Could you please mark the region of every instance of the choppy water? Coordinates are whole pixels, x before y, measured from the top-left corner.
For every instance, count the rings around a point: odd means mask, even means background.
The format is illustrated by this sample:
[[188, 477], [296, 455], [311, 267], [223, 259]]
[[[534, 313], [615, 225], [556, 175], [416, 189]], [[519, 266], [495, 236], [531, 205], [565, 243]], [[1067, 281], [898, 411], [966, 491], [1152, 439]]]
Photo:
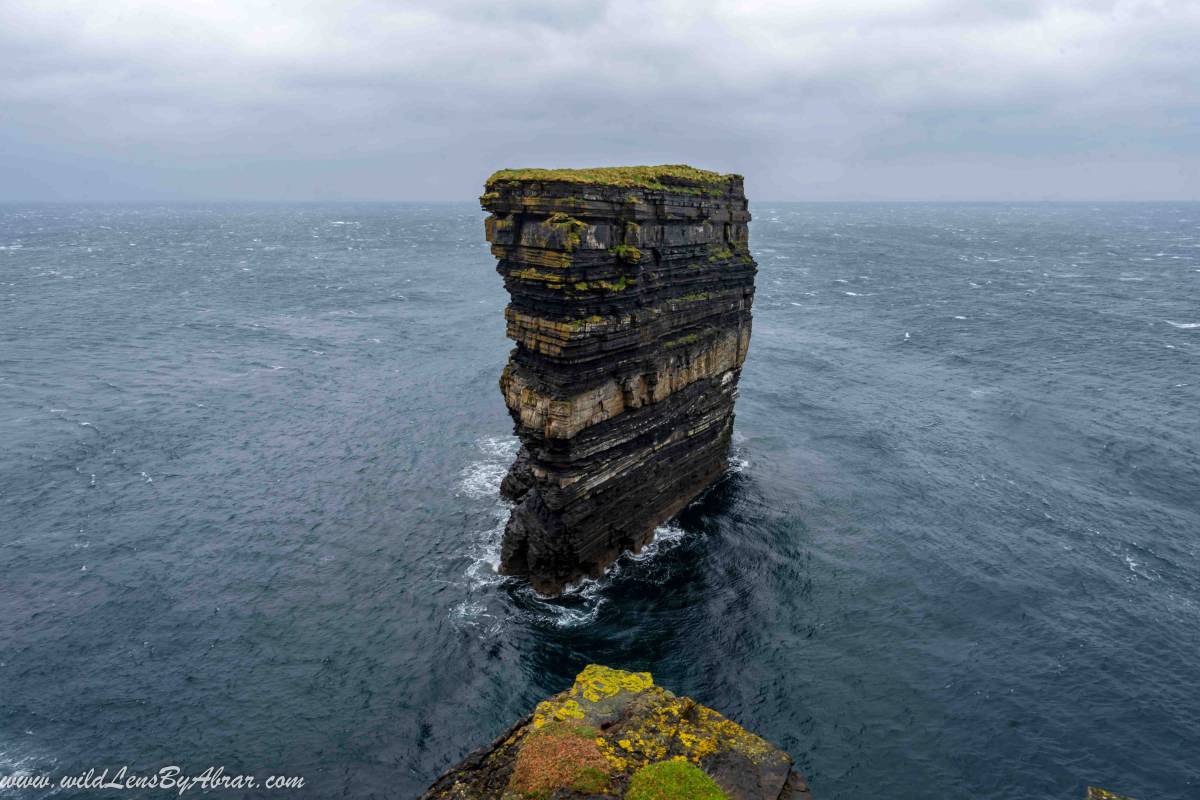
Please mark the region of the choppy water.
[[505, 511], [495, 492], [516, 445], [495, 383], [509, 346], [503, 335], [503, 294], [474, 204], [199, 207], [0, 207], [0, 770], [78, 772], [90, 766], [224, 765], [231, 772], [305, 775], [311, 797], [408, 797], [592, 661], [652, 671], [660, 683], [713, 705], [793, 752], [821, 798], [1067, 798], [1093, 781], [1147, 800], [1200, 794], [1200, 205], [756, 205], [751, 241], [760, 266], [754, 337], [739, 400], [734, 466], [721, 484], [667, 528], [653, 548], [559, 602], [545, 602], [492, 570]]

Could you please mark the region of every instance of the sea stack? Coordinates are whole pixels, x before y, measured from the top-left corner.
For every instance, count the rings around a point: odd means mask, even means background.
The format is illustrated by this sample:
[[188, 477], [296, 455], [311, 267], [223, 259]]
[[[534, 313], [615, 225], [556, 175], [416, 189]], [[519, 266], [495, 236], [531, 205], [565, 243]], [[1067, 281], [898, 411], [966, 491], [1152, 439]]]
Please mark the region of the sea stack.
[[516, 504], [505, 529], [500, 571], [527, 577], [537, 591], [554, 595], [580, 577], [600, 575], [624, 550], [639, 550], [662, 524], [719, 478], [726, 468], [738, 379], [750, 340], [755, 264], [748, 251], [748, 208], [741, 177], [678, 165], [584, 169], [505, 169], [490, 176], [480, 203], [488, 213], [485, 232], [511, 300], [506, 309], [507, 335], [517, 343], [499, 381], [522, 447], [501, 489]]

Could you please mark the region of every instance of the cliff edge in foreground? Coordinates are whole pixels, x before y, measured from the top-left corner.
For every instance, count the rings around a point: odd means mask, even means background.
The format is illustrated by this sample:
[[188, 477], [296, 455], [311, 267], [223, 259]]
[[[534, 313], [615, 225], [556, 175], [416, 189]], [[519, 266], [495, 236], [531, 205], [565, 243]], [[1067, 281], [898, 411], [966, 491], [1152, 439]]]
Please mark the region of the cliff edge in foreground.
[[501, 572], [527, 576], [537, 590], [553, 595], [582, 576], [597, 576], [625, 550], [638, 550], [651, 539], [655, 530], [724, 473], [731, 434], [737, 383], [749, 344], [756, 265], [748, 252], [748, 208], [741, 177], [672, 165], [571, 170], [501, 170], [490, 177], [480, 203], [487, 212], [486, 233], [511, 300], [506, 310], [507, 335], [516, 342], [500, 385], [523, 447], [501, 490], [516, 505], [505, 530]]
[[812, 800], [804, 778], [794, 770], [787, 754], [709, 708], [655, 686], [649, 673], [633, 673], [590, 664], [579, 674], [571, 688], [539, 704], [535, 710], [487, 747], [473, 753], [432, 785], [422, 800], [600, 800]]

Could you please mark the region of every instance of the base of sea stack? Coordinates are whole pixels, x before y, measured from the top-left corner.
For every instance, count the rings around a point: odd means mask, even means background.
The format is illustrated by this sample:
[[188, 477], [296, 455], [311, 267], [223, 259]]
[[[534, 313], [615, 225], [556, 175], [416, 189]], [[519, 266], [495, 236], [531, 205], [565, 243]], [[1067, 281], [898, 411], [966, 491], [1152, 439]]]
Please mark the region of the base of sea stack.
[[[587, 577], [597, 578], [625, 551], [637, 553], [653, 539], [657, 527], [669, 520], [714, 484], [727, 468], [733, 421], [732, 415], [723, 419], [719, 428], [706, 435], [676, 436], [676, 441], [645, 446], [644, 465], [639, 472], [628, 471], [608, 479], [602, 464], [597, 468], [602, 486], [584, 497], [572, 496], [568, 505], [527, 476], [528, 462], [523, 450], [504, 481], [503, 493], [516, 504], [505, 529], [501, 557], [501, 572], [526, 577], [534, 589], [543, 595], [557, 596], [569, 585]], [[614, 471], [630, 459], [606, 454]]]
[[581, 672], [570, 689], [543, 702], [487, 747], [475, 752], [435, 782], [423, 796], [423, 800], [573, 800], [812, 800], [805, 780], [787, 754], [709, 708], [655, 686], [649, 673], [633, 673], [592, 665]]

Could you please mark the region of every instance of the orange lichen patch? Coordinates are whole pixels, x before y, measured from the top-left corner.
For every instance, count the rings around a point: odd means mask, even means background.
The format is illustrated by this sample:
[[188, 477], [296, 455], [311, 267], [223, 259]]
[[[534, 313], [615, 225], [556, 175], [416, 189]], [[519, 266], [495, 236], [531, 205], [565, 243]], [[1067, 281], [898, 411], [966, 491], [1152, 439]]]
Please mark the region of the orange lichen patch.
[[529, 734], [521, 746], [507, 789], [526, 797], [537, 798], [547, 796], [556, 789], [571, 787], [585, 788], [589, 791], [601, 791], [606, 784], [611, 770], [608, 762], [600, 752], [595, 742], [597, 732], [592, 728], [556, 722]]

